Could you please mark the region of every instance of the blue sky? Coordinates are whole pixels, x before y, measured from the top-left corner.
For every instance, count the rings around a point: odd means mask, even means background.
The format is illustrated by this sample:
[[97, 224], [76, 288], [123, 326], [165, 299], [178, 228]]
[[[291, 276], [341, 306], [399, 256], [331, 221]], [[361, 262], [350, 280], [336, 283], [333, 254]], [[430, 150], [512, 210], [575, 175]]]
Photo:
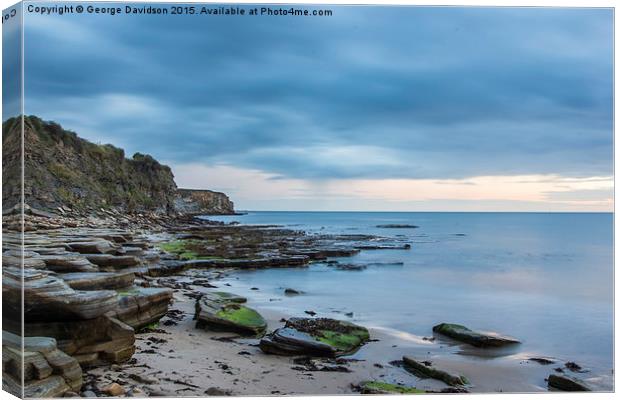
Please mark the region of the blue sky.
[[131, 152], [146, 152], [171, 165], [180, 185], [227, 191], [240, 208], [251, 209], [470, 210], [610, 210], [613, 193], [612, 168], [612, 11], [608, 9], [349, 7], [332, 7], [332, 17], [97, 16], [93, 15], [25, 16], [26, 113], [53, 120], [93, 141], [114, 144]]

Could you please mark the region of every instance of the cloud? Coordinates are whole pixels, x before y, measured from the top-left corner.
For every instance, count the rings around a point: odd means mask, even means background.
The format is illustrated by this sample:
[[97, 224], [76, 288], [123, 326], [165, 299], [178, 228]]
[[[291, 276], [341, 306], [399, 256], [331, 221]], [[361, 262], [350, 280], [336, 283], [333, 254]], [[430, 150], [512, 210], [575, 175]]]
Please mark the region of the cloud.
[[613, 13], [611, 9], [515, 8], [350, 7], [337, 6], [331, 18], [210, 18], [207, 24], [202, 17], [119, 16], [114, 18], [90, 15], [26, 16], [27, 92], [26, 112], [59, 122], [93, 140], [104, 140], [175, 163], [227, 164], [241, 169], [261, 171], [273, 177], [304, 180], [355, 179], [462, 179], [475, 176], [554, 175], [569, 177], [609, 176], [612, 172], [612, 123]]

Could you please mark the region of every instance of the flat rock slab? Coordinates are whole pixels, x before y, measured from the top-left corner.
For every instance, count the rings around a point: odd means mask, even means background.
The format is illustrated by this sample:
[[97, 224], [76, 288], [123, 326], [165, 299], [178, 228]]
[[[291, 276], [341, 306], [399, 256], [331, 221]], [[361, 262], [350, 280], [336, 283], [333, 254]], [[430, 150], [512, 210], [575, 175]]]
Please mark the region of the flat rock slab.
[[84, 257], [90, 262], [100, 267], [110, 267], [117, 268], [130, 267], [140, 265], [140, 259], [132, 255], [120, 255], [120, 256], [108, 254], [85, 254]]
[[128, 288], [132, 286], [135, 278], [134, 272], [78, 272], [58, 275], [71, 287], [76, 290], [115, 290]]
[[277, 329], [272, 333], [261, 340], [260, 347], [265, 353], [284, 355], [302, 355], [331, 357], [353, 353], [369, 339], [369, 334], [366, 328], [348, 322], [325, 318], [290, 318], [284, 328]]
[[56, 272], [95, 272], [100, 269], [83, 256], [79, 254], [68, 252], [63, 253], [65, 254], [43, 254], [37, 257], [45, 263], [46, 269]]
[[23, 276], [20, 270], [5, 267], [3, 271], [3, 309], [10, 315], [21, 315], [22, 309], [22, 290], [23, 292], [23, 308], [26, 321], [75, 320], [90, 319], [98, 317], [115, 308], [117, 304], [116, 292], [107, 290], [95, 291], [78, 291], [73, 289], [63, 280], [45, 271], [29, 269], [23, 270]]
[[114, 317], [137, 330], [160, 320], [167, 312], [173, 297], [173, 290], [166, 288], [146, 288], [135, 286], [128, 289], [118, 291], [118, 304], [114, 311], [107, 314]]
[[72, 242], [66, 243], [66, 246], [72, 251], [84, 254], [115, 254], [122, 247], [118, 245], [107, 240], [101, 239], [102, 240], [90, 241], [76, 242]]
[[202, 296], [196, 302], [196, 311], [195, 318], [197, 321], [197, 327], [202, 328], [207, 328], [215, 330], [229, 331], [258, 336], [262, 336], [267, 328], [267, 324], [263, 317], [253, 309], [243, 305], [247, 300], [243, 297], [224, 292], [212, 292]]
[[492, 334], [474, 331], [464, 326], [456, 324], [441, 323], [433, 327], [433, 332], [435, 332], [459, 341], [478, 347], [498, 347], [510, 345], [519, 344], [518, 340], [511, 337], [496, 334]]

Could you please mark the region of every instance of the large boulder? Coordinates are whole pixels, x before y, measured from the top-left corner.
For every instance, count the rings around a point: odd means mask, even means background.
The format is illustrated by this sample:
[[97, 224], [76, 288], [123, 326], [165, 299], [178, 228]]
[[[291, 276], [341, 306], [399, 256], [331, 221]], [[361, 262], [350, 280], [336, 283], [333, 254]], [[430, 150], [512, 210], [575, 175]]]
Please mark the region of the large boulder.
[[512, 345], [520, 343], [518, 340], [511, 337], [500, 335], [474, 331], [462, 325], [445, 323], [441, 323], [433, 327], [433, 331], [456, 340], [478, 347], [499, 347], [508, 345]]
[[285, 327], [277, 329], [272, 333], [261, 340], [260, 347], [263, 352], [282, 355], [302, 355], [332, 357], [353, 353], [369, 339], [369, 333], [366, 328], [348, 322], [325, 318], [291, 318], [286, 323]]
[[3, 308], [7, 314], [17, 320], [21, 318], [22, 309], [27, 322], [41, 321], [76, 320], [96, 318], [115, 308], [117, 304], [116, 292], [104, 290], [98, 291], [77, 291], [71, 288], [65, 281], [46, 271], [27, 269], [22, 271], [12, 268], [4, 268], [3, 273]]
[[246, 302], [245, 298], [224, 292], [215, 292], [204, 295], [196, 301], [196, 311], [195, 318], [197, 321], [197, 327], [215, 330], [231, 331], [245, 334], [249, 334], [259, 336], [264, 334], [267, 327], [267, 324], [263, 317], [256, 311], [242, 304]]
[[2, 335], [3, 371], [3, 388], [21, 398], [22, 378], [24, 383], [23, 390], [23, 396], [27, 398], [56, 397], [61, 397], [68, 391], [79, 392], [82, 385], [82, 370], [77, 360], [58, 350], [55, 339], [46, 337], [23, 337], [23, 351], [22, 348], [22, 337], [3, 331]]

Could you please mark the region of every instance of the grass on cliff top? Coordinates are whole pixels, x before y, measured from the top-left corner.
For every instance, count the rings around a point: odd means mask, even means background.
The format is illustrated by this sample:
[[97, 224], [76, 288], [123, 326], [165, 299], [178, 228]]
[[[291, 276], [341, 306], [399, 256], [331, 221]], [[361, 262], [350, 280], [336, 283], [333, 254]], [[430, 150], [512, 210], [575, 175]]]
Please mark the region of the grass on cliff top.
[[370, 381], [366, 382], [363, 382], [361, 386], [363, 390], [382, 392], [390, 393], [403, 394], [414, 394], [427, 393], [423, 390], [421, 390], [414, 387], [409, 387], [401, 385], [382, 382], [376, 381]]

